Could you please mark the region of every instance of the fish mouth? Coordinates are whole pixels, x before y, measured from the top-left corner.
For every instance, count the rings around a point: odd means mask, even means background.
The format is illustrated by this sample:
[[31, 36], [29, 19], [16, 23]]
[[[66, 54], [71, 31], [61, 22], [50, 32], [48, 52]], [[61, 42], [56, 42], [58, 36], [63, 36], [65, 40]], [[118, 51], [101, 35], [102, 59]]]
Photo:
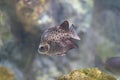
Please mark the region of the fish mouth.
[[47, 54], [50, 48], [49, 44], [40, 44], [38, 50], [39, 53], [42, 54]]

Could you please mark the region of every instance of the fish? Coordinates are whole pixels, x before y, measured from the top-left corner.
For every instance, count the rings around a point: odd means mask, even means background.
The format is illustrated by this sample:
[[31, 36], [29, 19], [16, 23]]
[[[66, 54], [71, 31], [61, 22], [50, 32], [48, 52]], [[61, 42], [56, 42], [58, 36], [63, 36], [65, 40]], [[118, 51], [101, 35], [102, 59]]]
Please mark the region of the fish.
[[107, 59], [104, 64], [105, 69], [109, 72], [117, 76], [120, 76], [120, 57], [111, 57]]
[[59, 55], [64, 56], [62, 55], [68, 54], [66, 53], [70, 50], [78, 47], [73, 41], [72, 39], [80, 40], [80, 38], [76, 32], [74, 28], [75, 26], [74, 27], [73, 23], [69, 29], [69, 23], [66, 19], [63, 23], [58, 26], [52, 27], [45, 30], [41, 36], [41, 40], [39, 46], [38, 51], [40, 54], [53, 55]]

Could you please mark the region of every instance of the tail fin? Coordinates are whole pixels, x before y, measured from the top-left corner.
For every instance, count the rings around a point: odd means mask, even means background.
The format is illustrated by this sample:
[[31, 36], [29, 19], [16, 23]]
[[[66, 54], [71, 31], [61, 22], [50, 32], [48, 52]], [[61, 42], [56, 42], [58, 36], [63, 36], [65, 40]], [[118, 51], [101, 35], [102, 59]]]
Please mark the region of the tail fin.
[[76, 32], [74, 28], [74, 27], [73, 23], [72, 26], [70, 28], [71, 37], [74, 39], [80, 40], [80, 38]]

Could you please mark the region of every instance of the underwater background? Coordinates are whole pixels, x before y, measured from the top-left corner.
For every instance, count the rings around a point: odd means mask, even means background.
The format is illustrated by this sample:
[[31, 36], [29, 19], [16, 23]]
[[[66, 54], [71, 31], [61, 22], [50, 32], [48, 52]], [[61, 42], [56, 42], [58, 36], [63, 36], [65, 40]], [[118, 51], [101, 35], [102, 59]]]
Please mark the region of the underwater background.
[[[109, 70], [105, 70], [103, 63], [109, 58], [112, 57], [120, 57], [120, 4], [120, 0], [0, 0], [0, 80], [57, 80], [60, 76], [68, 73], [73, 70], [78, 69], [90, 68], [97, 67], [102, 70], [106, 72], [108, 71], [109, 73]], [[61, 24], [64, 20], [68, 20], [70, 24], [74, 24], [76, 27], [77, 32], [82, 40], [76, 42], [80, 48], [71, 50], [64, 56], [51, 56], [40, 54], [38, 52], [38, 47], [40, 42], [41, 34], [48, 28]], [[117, 75], [114, 75], [110, 72], [111, 75], [115, 76]], [[118, 72], [119, 74], [120, 72], [120, 67]]]

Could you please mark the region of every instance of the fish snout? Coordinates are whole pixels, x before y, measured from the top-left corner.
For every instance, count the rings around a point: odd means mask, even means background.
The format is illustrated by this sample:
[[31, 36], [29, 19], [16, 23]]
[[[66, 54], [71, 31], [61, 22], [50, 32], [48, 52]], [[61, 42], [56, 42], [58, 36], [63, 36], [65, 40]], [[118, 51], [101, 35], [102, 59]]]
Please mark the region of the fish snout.
[[49, 44], [40, 44], [38, 50], [39, 53], [41, 54], [45, 54], [49, 51], [50, 47]]

